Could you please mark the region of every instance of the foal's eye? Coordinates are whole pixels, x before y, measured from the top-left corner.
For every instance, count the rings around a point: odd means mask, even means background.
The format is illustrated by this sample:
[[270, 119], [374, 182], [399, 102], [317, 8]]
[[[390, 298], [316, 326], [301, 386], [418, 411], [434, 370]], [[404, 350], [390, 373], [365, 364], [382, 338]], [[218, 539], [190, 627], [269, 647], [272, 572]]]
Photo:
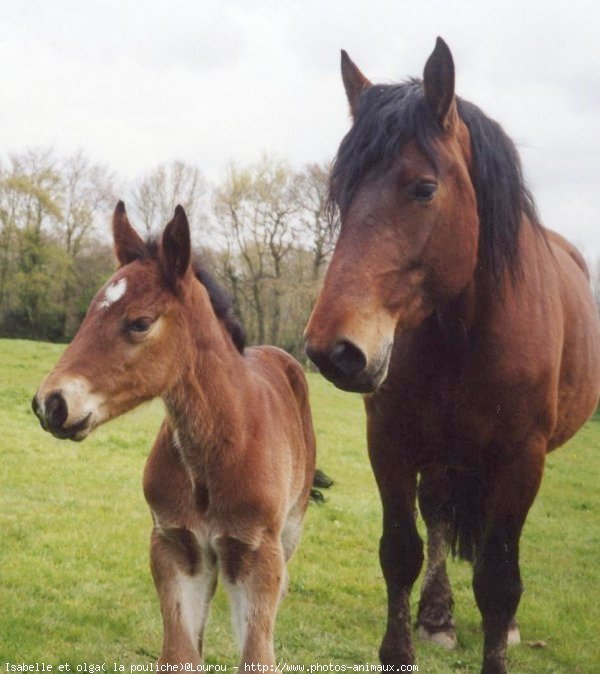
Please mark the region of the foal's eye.
[[128, 329], [130, 332], [139, 334], [147, 332], [151, 327], [154, 321], [148, 317], [142, 317], [131, 321], [128, 325]]
[[414, 186], [411, 192], [411, 196], [418, 201], [430, 201], [433, 197], [438, 187], [436, 183], [427, 181], [418, 181]]

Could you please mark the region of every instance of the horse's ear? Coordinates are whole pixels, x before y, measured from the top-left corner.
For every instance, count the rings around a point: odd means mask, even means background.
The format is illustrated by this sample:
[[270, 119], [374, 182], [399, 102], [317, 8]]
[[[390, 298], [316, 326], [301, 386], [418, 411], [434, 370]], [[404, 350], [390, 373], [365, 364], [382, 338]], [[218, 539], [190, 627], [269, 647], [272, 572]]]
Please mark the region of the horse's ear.
[[341, 50], [341, 74], [352, 116], [355, 118], [358, 110], [358, 104], [361, 93], [366, 89], [372, 86], [372, 83], [366, 78], [355, 64], [350, 58], [345, 50]]
[[166, 226], [162, 236], [162, 245], [164, 265], [164, 270], [168, 280], [174, 285], [177, 280], [185, 275], [190, 264], [191, 252], [190, 230], [186, 214], [182, 206], [178, 205], [175, 210], [174, 217]]
[[120, 266], [123, 266], [138, 258], [143, 254], [144, 246], [144, 242], [131, 225], [128, 219], [123, 201], [119, 201], [114, 211], [112, 225], [114, 245], [114, 251]]
[[438, 37], [433, 51], [425, 64], [423, 79], [425, 97], [431, 111], [442, 130], [449, 131], [456, 125], [457, 117], [456, 102], [454, 93], [455, 87], [455, 73], [453, 57], [448, 46], [442, 38]]

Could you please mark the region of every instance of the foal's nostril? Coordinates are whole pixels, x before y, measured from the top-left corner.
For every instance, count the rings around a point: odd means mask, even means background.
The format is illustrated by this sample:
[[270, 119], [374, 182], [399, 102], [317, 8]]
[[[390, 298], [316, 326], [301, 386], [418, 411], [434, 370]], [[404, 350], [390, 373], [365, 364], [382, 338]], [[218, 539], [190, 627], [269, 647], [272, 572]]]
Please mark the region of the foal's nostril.
[[40, 416], [40, 407], [37, 398], [37, 394], [33, 396], [31, 403], [31, 407], [35, 415], [38, 417]]
[[68, 417], [68, 407], [66, 402], [62, 395], [59, 391], [55, 391], [47, 396], [45, 403], [45, 413], [48, 426], [52, 429], [61, 429]]
[[323, 375], [331, 379], [350, 378], [358, 374], [364, 370], [367, 364], [366, 357], [360, 349], [346, 339], [337, 343], [328, 351], [319, 351], [312, 348], [308, 344], [306, 350], [307, 354]]
[[344, 376], [349, 377], [355, 376], [364, 370], [367, 364], [366, 358], [361, 350], [349, 341], [345, 340], [335, 345], [331, 351], [329, 357], [331, 361], [335, 366], [337, 370], [341, 372]]

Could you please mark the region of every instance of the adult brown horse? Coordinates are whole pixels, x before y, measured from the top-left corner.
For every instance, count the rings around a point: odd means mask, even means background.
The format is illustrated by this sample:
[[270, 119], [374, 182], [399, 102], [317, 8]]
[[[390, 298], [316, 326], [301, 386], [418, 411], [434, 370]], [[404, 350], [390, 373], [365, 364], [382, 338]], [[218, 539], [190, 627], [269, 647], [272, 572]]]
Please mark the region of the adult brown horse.
[[115, 248], [120, 268], [95, 297], [77, 334], [34, 397], [33, 407], [44, 429], [61, 438], [83, 440], [95, 427], [157, 396], [162, 396], [167, 413], [145, 468], [144, 489], [154, 522], [150, 551], [152, 572], [160, 600], [164, 626], [161, 663], [201, 663], [203, 631], [220, 568], [230, 595], [242, 662], [274, 665], [273, 632], [277, 605], [286, 588], [286, 564], [298, 542], [315, 472], [315, 445], [305, 376], [299, 364], [283, 351], [272, 347], [243, 348], [243, 334], [223, 293], [202, 269], [191, 266], [189, 225], [181, 206], [163, 232], [161, 244], [144, 243], [128, 222], [122, 201], [115, 211], [113, 222]]
[[453, 523], [455, 547], [462, 556], [474, 560], [473, 586], [484, 628], [483, 674], [506, 673], [507, 634], [521, 595], [518, 549], [521, 530], [542, 478], [545, 455], [569, 439], [596, 409], [600, 386], [600, 324], [582, 257], [564, 238], [543, 228], [524, 183], [517, 151], [500, 126], [473, 105], [454, 96], [454, 61], [446, 44], [439, 38], [424, 70], [424, 78], [395, 85], [372, 85], [343, 51], [342, 75], [354, 122], [340, 146], [331, 175], [330, 195], [341, 220], [339, 237], [323, 287], [306, 330], [308, 354], [326, 377], [342, 389], [365, 393], [369, 453], [383, 502], [383, 533], [379, 553], [388, 591], [388, 621], [380, 652], [383, 663], [408, 664], [414, 660], [409, 613], [409, 593], [423, 563], [422, 543], [414, 523], [418, 473], [420, 507], [428, 528], [430, 558], [417, 619], [422, 634], [453, 644], [452, 600], [444, 563], [444, 546]]

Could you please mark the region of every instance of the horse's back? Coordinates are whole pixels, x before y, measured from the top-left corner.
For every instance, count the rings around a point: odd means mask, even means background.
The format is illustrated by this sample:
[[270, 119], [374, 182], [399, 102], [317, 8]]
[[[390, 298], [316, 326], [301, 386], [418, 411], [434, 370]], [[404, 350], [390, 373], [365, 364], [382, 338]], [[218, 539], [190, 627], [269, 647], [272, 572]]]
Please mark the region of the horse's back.
[[578, 249], [563, 236], [552, 230], [545, 228], [546, 235], [551, 244], [554, 249], [559, 248], [566, 252], [581, 270], [589, 281], [590, 277], [589, 270], [585, 259]]
[[588, 268], [582, 255], [572, 244], [555, 232], [547, 229], [547, 235], [555, 260], [555, 268], [558, 274], [562, 315], [562, 344], [559, 367], [556, 428], [548, 444], [549, 452], [566, 442], [596, 410], [600, 394], [600, 317], [590, 288]]

